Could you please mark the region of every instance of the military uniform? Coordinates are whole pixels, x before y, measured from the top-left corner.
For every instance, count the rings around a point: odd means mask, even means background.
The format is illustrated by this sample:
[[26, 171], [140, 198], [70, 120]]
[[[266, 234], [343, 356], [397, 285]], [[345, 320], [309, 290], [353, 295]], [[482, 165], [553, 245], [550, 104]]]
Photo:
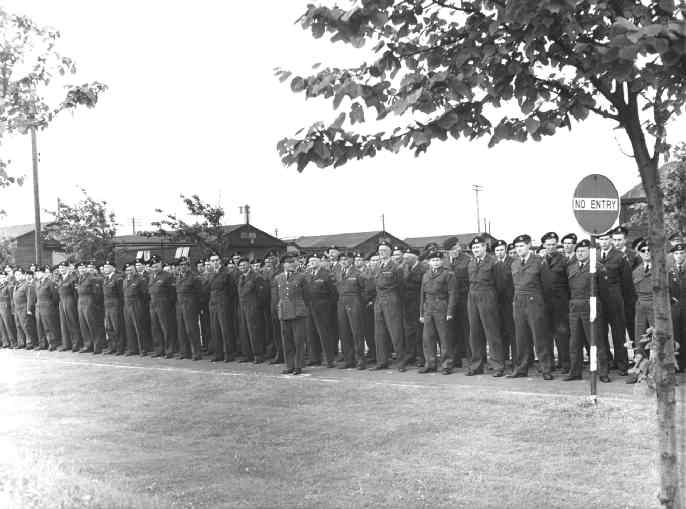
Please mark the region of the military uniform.
[[501, 338], [503, 346], [504, 360], [512, 359], [513, 361], [517, 358], [516, 351], [515, 334], [513, 312], [514, 286], [511, 267], [513, 259], [508, 255], [502, 260], [496, 260], [495, 272], [497, 293], [497, 301], [498, 313], [501, 329]]
[[475, 258], [470, 261], [468, 266], [469, 282], [468, 306], [469, 326], [469, 342], [471, 353], [469, 368], [469, 373], [479, 373], [483, 371], [487, 353], [486, 346], [488, 345], [489, 354], [488, 362], [491, 368], [498, 373], [502, 373], [504, 369], [504, 352], [502, 340], [500, 335], [501, 329], [497, 304], [497, 294], [500, 293], [497, 287], [496, 262], [492, 255], [486, 254], [480, 259]]
[[78, 312], [80, 330], [83, 341], [83, 347], [80, 351], [91, 351], [94, 353], [101, 353], [103, 345], [102, 328], [98, 311], [98, 296], [102, 294], [100, 283], [94, 275], [87, 274], [80, 278], [76, 286], [76, 290], [78, 295], [78, 302], [77, 306]]
[[362, 272], [365, 282], [365, 299], [363, 309], [363, 322], [365, 342], [367, 347], [367, 360], [370, 362], [376, 362], [376, 345], [374, 333], [375, 333], [374, 311], [375, 291], [375, 273], [370, 267], [366, 267]]
[[31, 348], [36, 344], [35, 329], [35, 322], [33, 322], [33, 315], [35, 312], [35, 296], [32, 290], [32, 285], [27, 281], [22, 281], [15, 286], [13, 294], [13, 307], [15, 315], [17, 334], [17, 346], [21, 348]]
[[61, 279], [57, 286], [59, 297], [59, 311], [62, 342], [62, 349], [66, 350], [71, 349], [75, 351], [79, 350], [83, 345], [79, 322], [77, 303], [77, 296], [76, 289], [77, 279], [76, 275], [72, 273]]
[[387, 368], [391, 357], [391, 353], [388, 348], [389, 335], [399, 363], [399, 368], [404, 369], [408, 359], [408, 353], [405, 346], [402, 319], [402, 308], [401, 295], [403, 284], [403, 271], [392, 259], [385, 262], [381, 262], [375, 276], [375, 286], [376, 296], [374, 306], [375, 340], [376, 348], [377, 368]]
[[277, 304], [278, 315], [281, 322], [283, 348], [286, 365], [286, 372], [300, 372], [303, 366], [306, 334], [306, 320], [309, 313], [309, 285], [308, 278], [301, 272], [280, 273], [275, 278], [274, 292], [272, 298]]
[[262, 362], [264, 358], [264, 331], [261, 310], [259, 306], [264, 282], [259, 274], [251, 269], [246, 273], [240, 274], [237, 287], [238, 291], [241, 349], [247, 360], [253, 360], [257, 363]]
[[564, 371], [568, 371], [570, 367], [569, 324], [569, 294], [567, 270], [568, 259], [558, 251], [544, 256], [542, 260], [542, 275], [544, 296], [546, 307], [547, 321], [550, 326], [550, 331], [554, 337], [557, 350], [559, 367]]
[[637, 297], [633, 284], [632, 278], [634, 270], [643, 263], [639, 254], [634, 250], [625, 246], [624, 249], [620, 251], [628, 265], [629, 269], [624, 271], [625, 280], [622, 285], [624, 302], [625, 302], [625, 320], [627, 332], [632, 343], [636, 344], [635, 340], [641, 336], [635, 336], [636, 325], [635, 327], [635, 317], [637, 301]]
[[455, 349], [455, 363], [456, 367], [461, 367], [463, 358], [469, 357], [469, 321], [468, 308], [469, 278], [468, 267], [471, 257], [465, 253], [461, 253], [450, 261], [450, 268], [455, 275], [456, 287], [456, 309], [454, 318], [449, 325], [449, 332], [452, 337], [452, 343]]
[[107, 276], [103, 280], [104, 324], [108, 342], [108, 349], [109, 353], [122, 355], [126, 349], [126, 340], [123, 309], [124, 309], [124, 303], [123, 282], [121, 277], [117, 274], [113, 272]]
[[542, 259], [530, 252], [524, 260], [516, 256], [512, 263], [512, 271], [514, 287], [514, 317], [517, 358], [513, 364], [515, 376], [526, 376], [531, 360], [531, 349], [532, 343], [539, 362], [539, 367], [544, 375], [549, 376], [552, 370], [552, 340], [546, 318], [543, 292], [542, 269]]
[[215, 347], [212, 341], [212, 337], [210, 325], [209, 297], [210, 291], [209, 293], [210, 272], [204, 272], [197, 276], [200, 283], [200, 292], [198, 296], [198, 304], [199, 322], [201, 347], [205, 349], [208, 353], [213, 354]]
[[441, 368], [445, 370], [451, 370], [455, 363], [455, 347], [449, 328], [448, 315], [454, 316], [457, 300], [457, 286], [454, 274], [444, 266], [436, 270], [428, 270], [423, 275], [420, 291], [419, 308], [420, 315], [423, 320], [423, 334], [422, 341], [425, 363], [423, 373], [437, 369], [436, 344], [440, 343], [441, 355]]
[[338, 329], [341, 337], [342, 351], [344, 359], [344, 367], [351, 367], [356, 366], [362, 370], [366, 365], [365, 356], [364, 329], [364, 308], [366, 300], [366, 281], [361, 271], [355, 267], [351, 266], [339, 271], [336, 276], [337, 291], [338, 295], [337, 310]]
[[210, 325], [215, 349], [214, 360], [229, 362], [233, 360], [236, 353], [236, 339], [234, 323], [237, 317], [234, 310], [238, 307], [234, 277], [224, 268], [218, 271], [211, 274], [209, 285], [210, 297], [209, 305], [210, 311]]
[[337, 301], [336, 289], [332, 275], [327, 269], [320, 267], [314, 272], [308, 271], [310, 298], [310, 311], [307, 322], [307, 337], [311, 364], [321, 363], [322, 350], [328, 367], [334, 366], [337, 346], [336, 327], [333, 326], [331, 318], [331, 308]]
[[[569, 310], [570, 348], [569, 354], [570, 360], [570, 372], [569, 377], [581, 378], [583, 366], [583, 347], [585, 343], [590, 344], [591, 339], [590, 300], [591, 278], [588, 259], [582, 264], [576, 260], [568, 264], [566, 269], [569, 289], [570, 289]], [[596, 329], [598, 365], [599, 376], [607, 376], [608, 372], [607, 352], [606, 343], [597, 335], [599, 328], [597, 319], [594, 323]], [[599, 309], [596, 316], [600, 316]]]
[[612, 247], [605, 255], [599, 251], [598, 273], [599, 277], [599, 297], [602, 305], [601, 338], [607, 342], [608, 334], [608, 325], [611, 329], [614, 348], [614, 361], [620, 373], [628, 370], [628, 358], [625, 345], [626, 325], [626, 319], [624, 296], [628, 290], [622, 287], [627, 280], [626, 272], [630, 270], [628, 265], [621, 252]]
[[127, 346], [127, 351], [129, 355], [139, 354], [143, 356], [147, 354], [149, 347], [149, 339], [147, 327], [146, 312], [146, 304], [148, 296], [147, 291], [147, 282], [144, 276], [137, 273], [125, 278], [122, 285], [124, 300], [124, 320], [126, 332]]
[[404, 281], [402, 294], [403, 326], [406, 349], [407, 349], [408, 361], [419, 360], [418, 364], [424, 365], [424, 359], [422, 335], [422, 326], [419, 321], [420, 313], [420, 293], [425, 269], [423, 265], [418, 262], [412, 267], [404, 267]]
[[671, 302], [671, 308], [674, 340], [680, 345], [679, 351], [677, 357], [679, 371], [683, 371], [686, 366], [686, 261], [680, 265], [675, 260], [668, 272]]
[[650, 264], [641, 264], [632, 270], [632, 277], [636, 295], [635, 304], [635, 328], [633, 336], [637, 339], [634, 343], [634, 348], [638, 349], [640, 337], [645, 334], [647, 329], [654, 326], [652, 278], [652, 272], [650, 269]]
[[52, 350], [56, 349], [60, 341], [59, 307], [59, 296], [57, 287], [52, 279], [46, 276], [39, 283], [36, 290], [37, 303], [36, 310], [37, 308], [36, 324], [40, 324], [40, 328], [48, 344], [48, 348]]
[[177, 333], [179, 352], [181, 358], [192, 358], [198, 361], [201, 357], [201, 353], [199, 319], [200, 303], [203, 292], [203, 285], [200, 278], [189, 272], [185, 275], [180, 275], [176, 282], [176, 311]]
[[7, 280], [0, 288], [0, 335], [2, 339], [3, 347], [14, 347], [17, 345], [16, 330], [14, 319], [13, 302], [13, 285]]
[[173, 276], [167, 272], [161, 271], [151, 275], [148, 284], [148, 290], [150, 298], [150, 315], [151, 331], [153, 343], [153, 349], [156, 356], [164, 356], [171, 357], [177, 349], [174, 336], [175, 328], [173, 323], [175, 320], [175, 292]]

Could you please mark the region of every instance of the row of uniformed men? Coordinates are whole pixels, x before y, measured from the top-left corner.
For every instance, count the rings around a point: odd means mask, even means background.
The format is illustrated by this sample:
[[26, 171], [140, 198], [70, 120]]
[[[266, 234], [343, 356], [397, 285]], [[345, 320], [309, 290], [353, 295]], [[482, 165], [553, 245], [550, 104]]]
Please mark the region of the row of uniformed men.
[[[498, 241], [492, 255], [487, 253], [485, 240], [477, 236], [469, 245], [472, 256], [462, 253], [458, 243], [450, 249], [447, 259], [432, 245], [422, 261], [416, 252], [395, 252], [384, 242], [379, 247], [378, 254], [367, 260], [358, 255], [330, 250], [327, 263], [312, 255], [306, 266], [293, 257], [282, 258], [283, 271], [278, 272], [272, 256], [263, 265], [236, 258], [225, 268], [218, 256], [198, 265], [194, 274], [187, 260], [181, 260], [178, 267], [167, 272], [159, 259], [153, 260], [148, 270], [142, 262], [128, 266], [122, 279], [111, 264], [104, 265], [100, 276], [94, 267], [61, 265], [56, 276], [47, 270], [37, 271], [35, 282], [18, 272], [14, 286], [0, 276], [0, 331], [5, 345], [41, 344], [55, 350], [61, 336], [62, 349], [100, 352], [107, 341], [111, 352], [200, 359], [203, 346], [216, 360], [232, 361], [238, 353], [241, 360], [281, 362], [285, 353], [288, 374], [301, 372], [306, 348], [312, 365], [324, 362], [333, 368], [340, 338], [344, 368], [365, 368], [368, 361], [377, 361], [374, 369], [386, 369], [394, 355], [402, 372], [415, 362], [423, 373], [439, 369], [446, 374], [461, 365], [464, 354], [469, 358], [468, 375], [482, 374], [488, 365], [496, 376], [504, 376], [506, 359], [512, 358], [513, 377], [526, 376], [535, 352], [544, 379], [551, 379], [556, 351], [558, 366], [570, 381], [581, 377], [582, 347], [589, 337], [588, 262], [589, 243], [569, 234], [561, 240], [552, 232], [543, 236], [541, 256], [531, 253], [531, 237], [519, 235], [511, 246]], [[598, 347], [601, 381], [607, 381], [611, 361], [623, 376], [629, 365], [624, 339], [626, 329], [632, 339], [652, 324], [649, 251], [644, 243], [635, 246], [640, 254], [625, 245], [627, 230], [621, 227], [599, 238], [600, 341]], [[684, 274], [681, 261], [672, 264], [670, 275], [676, 338], [681, 336], [683, 306], [680, 297]], [[614, 360], [607, 343], [608, 328], [612, 331]], [[683, 260], [682, 250], [675, 249], [674, 260]], [[17, 340], [13, 334], [12, 315], [16, 316]]]

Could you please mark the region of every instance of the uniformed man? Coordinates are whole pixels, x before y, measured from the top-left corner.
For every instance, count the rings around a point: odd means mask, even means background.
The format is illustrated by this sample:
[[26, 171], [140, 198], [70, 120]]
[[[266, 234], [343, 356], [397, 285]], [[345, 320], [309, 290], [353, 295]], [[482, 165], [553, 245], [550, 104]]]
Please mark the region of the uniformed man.
[[637, 254], [635, 250], [626, 245], [626, 238], [628, 234], [628, 228], [621, 226], [617, 226], [612, 232], [612, 241], [614, 248], [621, 252], [628, 265], [630, 270], [625, 270], [624, 273], [625, 280], [622, 285], [625, 308], [625, 319], [627, 332], [632, 343], [637, 339], [634, 335], [635, 327], [636, 294], [633, 287], [632, 273], [637, 266], [642, 265], [641, 257]]
[[78, 297], [77, 305], [78, 313], [78, 321], [83, 341], [83, 345], [78, 353], [101, 353], [102, 344], [98, 344], [98, 318], [96, 310], [97, 286], [96, 280], [89, 272], [85, 263], [79, 263], [77, 266], [78, 277], [76, 285], [76, 290]]
[[512, 259], [513, 260], [516, 255], [516, 251], [515, 247], [513, 243], [509, 243], [507, 247], [508, 253], [508, 257], [509, 255]]
[[680, 346], [677, 356], [678, 371], [683, 372], [686, 367], [686, 243], [677, 243], [670, 248], [673, 259], [673, 263], [668, 272], [669, 283], [670, 287], [671, 307], [674, 339]]
[[429, 373], [437, 370], [438, 362], [436, 352], [437, 343], [440, 344], [441, 356], [441, 370], [443, 374], [450, 374], [454, 366], [455, 351], [448, 325], [454, 318], [454, 314], [457, 302], [457, 287], [454, 273], [443, 265], [443, 254], [437, 251], [426, 254], [429, 264], [429, 269], [423, 273], [420, 290], [419, 309], [420, 316], [419, 321], [423, 324], [422, 335], [423, 356], [425, 361], [424, 366], [419, 369], [418, 373]]
[[558, 237], [555, 232], [548, 232], [542, 236], [541, 241], [545, 250], [542, 260], [542, 270], [544, 297], [546, 306], [547, 321], [554, 339], [558, 357], [557, 366], [564, 375], [570, 370], [569, 348], [569, 295], [568, 280], [566, 268], [569, 261], [565, 256], [557, 251]]
[[388, 369], [391, 357], [391, 353], [388, 348], [389, 336], [396, 353], [399, 371], [405, 371], [409, 357], [405, 345], [402, 322], [402, 305], [401, 296], [403, 284], [403, 275], [402, 268], [391, 259], [391, 246], [383, 240], [379, 245], [378, 252], [380, 258], [378, 268], [375, 274], [375, 290], [376, 294], [374, 306], [376, 354], [377, 364], [374, 369]]
[[375, 287], [374, 289], [375, 276], [374, 272], [367, 259], [360, 253], [355, 253], [355, 258], [354, 265], [361, 273], [364, 280], [365, 286], [363, 305], [363, 324], [364, 336], [367, 349], [366, 358], [367, 363], [374, 363], [376, 360], [376, 347], [374, 339], [374, 310], [373, 305], [375, 297]]
[[[569, 309], [570, 351], [570, 370], [568, 376], [563, 381], [581, 380], [583, 367], [583, 346], [591, 342], [590, 302], [591, 274], [589, 268], [589, 255], [591, 244], [589, 240], [583, 238], [575, 247], [575, 254], [566, 269], [570, 292]], [[607, 352], [604, 341], [598, 341], [597, 348], [599, 378], [601, 382], [609, 383], [607, 356]], [[597, 339], [598, 322], [594, 321]]]
[[469, 328], [470, 332], [469, 341], [471, 356], [467, 376], [483, 374], [487, 356], [488, 345], [488, 365], [494, 370], [493, 377], [504, 377], [504, 353], [497, 300], [497, 295], [500, 291], [496, 271], [496, 262], [493, 256], [486, 252], [486, 240], [479, 235], [471, 240], [470, 247], [474, 257], [468, 264], [469, 283], [468, 306]]
[[626, 376], [628, 368], [628, 357], [625, 345], [626, 329], [624, 296], [629, 293], [633, 294], [633, 289], [629, 291], [623, 287], [630, 278], [625, 275], [630, 268], [622, 253], [613, 247], [610, 232], [598, 236], [598, 244], [600, 248], [598, 269], [599, 277], [599, 296], [601, 303], [602, 316], [601, 327], [601, 337], [607, 341], [609, 325], [611, 330], [614, 348], [614, 362], [620, 376]]
[[517, 236], [514, 240], [517, 255], [512, 264], [512, 269], [514, 288], [514, 316], [517, 357], [511, 378], [528, 377], [528, 369], [531, 362], [531, 345], [533, 344], [542, 374], [543, 380], [552, 380], [552, 340], [546, 318], [543, 292], [542, 263], [541, 258], [531, 252], [531, 237], [525, 234]]
[[456, 307], [454, 320], [449, 323], [449, 332], [452, 338], [451, 340], [455, 350], [455, 367], [462, 368], [462, 358], [470, 357], [469, 348], [469, 326], [468, 307], [469, 281], [468, 266], [472, 256], [462, 252], [462, 247], [460, 243], [456, 241], [449, 249], [449, 267], [455, 276], [456, 286]]
[[30, 294], [26, 280], [26, 276], [23, 269], [17, 269], [14, 273], [14, 279], [15, 281], [13, 295], [13, 304], [14, 316], [17, 332], [17, 348], [26, 348], [30, 341], [28, 326], [29, 313], [30, 314], [34, 304], [30, 301]]
[[247, 362], [252, 361], [256, 364], [262, 363], [264, 359], [264, 345], [262, 321], [259, 311], [260, 287], [263, 283], [261, 278], [251, 265], [248, 259], [244, 257], [239, 260], [238, 268], [240, 272], [237, 289], [238, 289], [240, 330], [241, 349], [244, 355], [240, 362]]
[[[646, 240], [641, 238], [637, 243], [636, 249], [643, 263], [636, 266], [632, 272], [633, 284], [636, 296], [635, 301], [635, 330], [632, 336], [637, 339], [633, 342], [635, 355], [643, 355], [645, 358], [649, 353], [641, 347], [639, 340], [646, 333], [647, 329], [654, 326], [653, 299], [652, 269], [650, 249]], [[636, 383], [638, 379], [637, 374], [630, 374], [627, 378], [626, 383], [631, 384]]]
[[114, 264], [108, 260], [103, 265], [103, 271], [104, 277], [102, 283], [104, 311], [104, 327], [107, 338], [108, 348], [105, 353], [117, 355], [122, 355], [125, 353], [127, 344], [125, 332], [124, 317], [124, 294], [122, 277], [116, 273]]
[[394, 262], [399, 266], [402, 265], [403, 259], [403, 250], [398, 246], [394, 246], [392, 251], [392, 255], [391, 257]]
[[56, 284], [52, 281], [50, 266], [45, 266], [39, 271], [40, 275], [37, 279], [36, 296], [36, 319], [37, 331], [39, 323], [43, 335], [47, 343], [47, 347], [49, 351], [53, 351], [57, 349], [60, 341], [59, 324], [59, 296]]
[[212, 255], [210, 259], [213, 271], [209, 282], [210, 298], [210, 325], [216, 350], [211, 362], [233, 362], [236, 352], [236, 338], [234, 324], [237, 318], [235, 311], [238, 299], [236, 285], [234, 278], [223, 266], [221, 258], [217, 255]]
[[3, 348], [14, 348], [17, 346], [16, 331], [14, 320], [13, 299], [13, 286], [9, 281], [7, 274], [4, 272], [0, 274], [0, 335], [2, 338], [2, 344]]
[[192, 273], [190, 263], [186, 257], [181, 257], [178, 261], [178, 272], [176, 282], [176, 292], [177, 296], [176, 307], [176, 314], [179, 354], [178, 359], [192, 359], [196, 361], [201, 359], [201, 352], [199, 318], [200, 303], [203, 291], [203, 286], [199, 276]]
[[423, 349], [422, 332], [422, 325], [419, 320], [420, 314], [420, 292], [425, 269], [423, 265], [419, 263], [419, 254], [416, 250], [408, 248], [403, 255], [403, 263], [402, 265], [404, 277], [402, 297], [403, 323], [404, 334], [408, 357], [408, 362], [415, 362], [419, 368], [425, 364]]
[[340, 255], [338, 261], [340, 268], [335, 274], [338, 298], [337, 306], [338, 329], [341, 336], [343, 363], [339, 368], [346, 369], [355, 367], [360, 370], [366, 369], [364, 334], [363, 311], [365, 303], [366, 282], [361, 270], [354, 266], [354, 254], [349, 252]]
[[125, 356], [135, 355], [147, 356], [149, 345], [148, 332], [146, 328], [146, 302], [148, 298], [147, 285], [147, 279], [136, 269], [136, 265], [132, 264], [127, 264], [124, 269], [125, 273], [125, 278], [122, 283], [122, 287], [124, 300], [124, 324], [126, 331], [127, 346]]
[[57, 286], [59, 297], [59, 311], [62, 341], [62, 347], [58, 350], [62, 351], [71, 350], [75, 352], [79, 350], [83, 345], [78, 317], [77, 296], [76, 288], [78, 277], [74, 265], [64, 262], [59, 265], [60, 276], [60, 280]]
[[301, 272], [296, 272], [296, 262], [294, 256], [287, 255], [282, 258], [284, 272], [276, 276], [272, 298], [277, 304], [278, 314], [281, 321], [281, 328], [286, 367], [281, 374], [289, 374], [298, 375], [302, 373], [304, 357], [306, 330], [306, 319], [308, 315], [309, 301], [309, 287], [308, 278]]
[[337, 339], [334, 335], [334, 329], [331, 322], [331, 306], [337, 302], [337, 294], [334, 280], [332, 274], [325, 268], [321, 266], [321, 260], [316, 254], [308, 259], [308, 279], [310, 295], [310, 307], [307, 325], [307, 333], [309, 352], [310, 356], [308, 365], [316, 365], [321, 364], [321, 355], [323, 351], [327, 367], [331, 368], [335, 367], [335, 355]]
[[172, 323], [175, 319], [175, 293], [173, 277], [169, 273], [162, 270], [162, 259], [155, 254], [151, 259], [151, 272], [148, 283], [148, 290], [150, 297], [150, 319], [154, 353], [151, 357], [160, 357], [173, 358], [176, 350], [175, 339], [173, 335]]
[[200, 293], [198, 297], [199, 326], [201, 349], [213, 354], [209, 350], [209, 344], [211, 340], [211, 333], [209, 323], [209, 272], [206, 267], [205, 260], [201, 258], [196, 265], [197, 276], [201, 286]]
[[513, 312], [514, 284], [513, 285], [511, 266], [513, 259], [508, 254], [508, 244], [503, 240], [497, 240], [494, 245], [494, 253], [496, 261], [495, 271], [497, 279], [497, 287], [498, 289], [497, 300], [498, 311], [501, 328], [501, 337], [503, 342], [504, 360], [516, 359], [516, 349], [514, 329]]
[[563, 253], [569, 264], [576, 260], [574, 260], [575, 253], [577, 241], [577, 235], [573, 233], [568, 233], [561, 238], [563, 249]]
[[265, 264], [262, 270], [262, 276], [266, 283], [269, 290], [268, 295], [268, 307], [265, 311], [265, 320], [267, 333], [265, 346], [267, 355], [269, 358], [269, 364], [276, 364], [284, 362], [281, 336], [280, 325], [276, 304], [271, 298], [273, 291], [274, 280], [279, 271], [277, 267], [278, 260], [273, 252], [269, 252], [265, 259]]

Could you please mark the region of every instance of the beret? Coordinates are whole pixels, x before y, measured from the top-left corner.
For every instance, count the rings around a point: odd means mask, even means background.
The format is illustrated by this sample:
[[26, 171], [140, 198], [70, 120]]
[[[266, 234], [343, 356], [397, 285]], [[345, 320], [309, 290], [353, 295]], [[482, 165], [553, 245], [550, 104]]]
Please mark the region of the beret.
[[668, 240], [671, 241], [673, 240], [680, 239], [682, 235], [681, 234], [677, 232], [678, 233], [674, 233], [668, 237]]
[[503, 246], [503, 248], [504, 246], [507, 250], [508, 246], [507, 242], [501, 239], [499, 240], [497, 240], [494, 246], [495, 247]]
[[419, 256], [419, 251], [413, 248], [409, 248], [404, 251], [405, 254], [410, 254], [415, 256]]
[[637, 245], [642, 241], [645, 240], [644, 237], [637, 237], [631, 244], [631, 245], [633, 249], [637, 249]]
[[575, 244], [576, 244], [578, 239], [576, 234], [572, 233], [568, 233], [561, 238], [562, 243], [563, 242], [567, 239], [569, 239]]
[[591, 243], [589, 239], [582, 239], [582, 240], [575, 244], [575, 250], [579, 248], [585, 247], [589, 248], [591, 247]]
[[515, 249], [515, 247], [514, 243], [511, 243], [507, 245], [508, 252], [509, 251]]
[[636, 247], [634, 248], [638, 251], [641, 251], [643, 248], [648, 247], [648, 243], [646, 239], [640, 239], [639, 242], [636, 243]]
[[469, 245], [470, 249], [473, 245], [480, 244], [484, 244], [486, 243], [485, 239], [480, 236], [476, 236], [470, 241]]
[[546, 240], [551, 239], [555, 239], [556, 243], [559, 239], [559, 238], [556, 232], [546, 232], [541, 238], [541, 243], [544, 243]]
[[528, 234], [523, 234], [518, 236], [513, 240], [513, 244], [521, 243], [530, 244], [531, 242], [531, 238]]
[[612, 234], [619, 234], [628, 235], [628, 230], [626, 227], [622, 226], [618, 226], [612, 230], [611, 233]]
[[385, 246], [390, 248], [391, 246], [389, 242], [385, 240], [382, 240], [378, 243], [378, 247]]
[[426, 259], [431, 260], [429, 259], [436, 258], [442, 259], [443, 255], [442, 252], [435, 250], [433, 251], [431, 251], [427, 254]]

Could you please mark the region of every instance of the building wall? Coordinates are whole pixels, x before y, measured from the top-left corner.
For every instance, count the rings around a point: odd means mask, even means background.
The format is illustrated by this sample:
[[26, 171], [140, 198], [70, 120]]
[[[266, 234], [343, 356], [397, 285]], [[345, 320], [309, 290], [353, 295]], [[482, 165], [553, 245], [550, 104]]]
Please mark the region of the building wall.
[[[31, 232], [15, 239], [13, 245], [16, 246], [13, 250], [14, 264], [18, 266], [25, 267], [35, 263], [35, 241], [33, 232]], [[53, 260], [53, 249], [48, 249], [43, 244], [41, 252], [41, 263], [46, 264], [51, 264]]]

